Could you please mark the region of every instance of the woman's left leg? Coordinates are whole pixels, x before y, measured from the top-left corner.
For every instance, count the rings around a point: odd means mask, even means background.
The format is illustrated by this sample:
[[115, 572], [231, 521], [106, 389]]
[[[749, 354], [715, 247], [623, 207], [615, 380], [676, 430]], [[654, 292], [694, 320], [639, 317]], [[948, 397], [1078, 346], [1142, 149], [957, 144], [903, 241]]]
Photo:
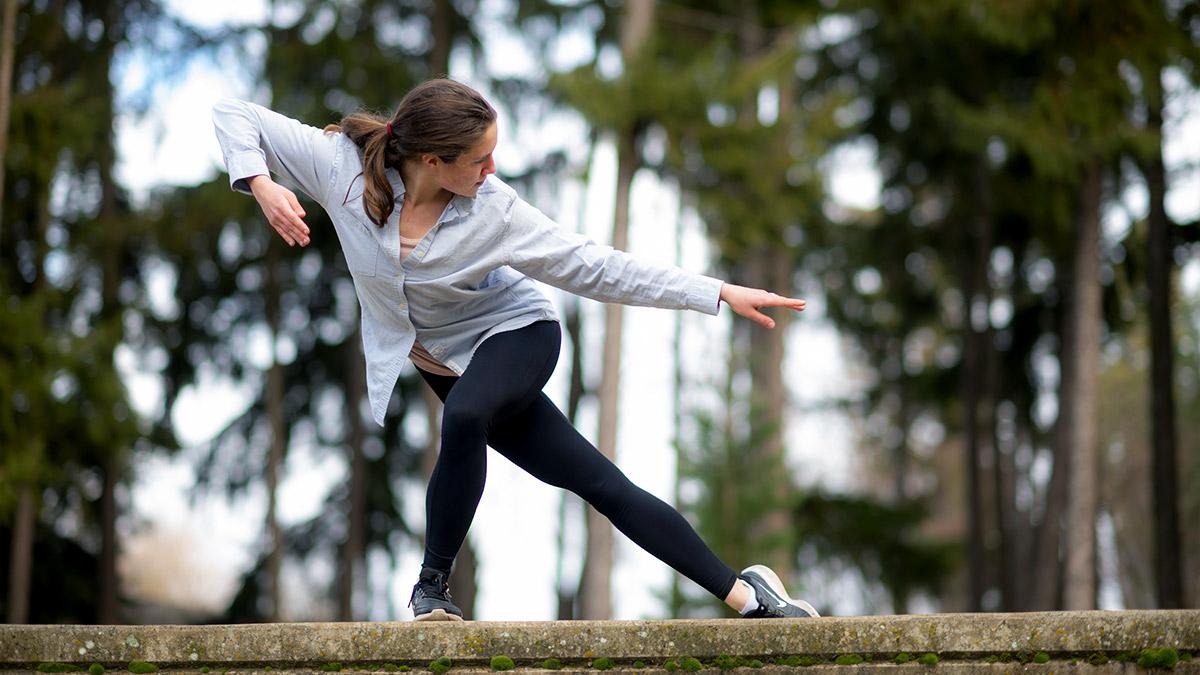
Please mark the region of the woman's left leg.
[[519, 414], [504, 420], [492, 432], [489, 442], [492, 447], [541, 481], [575, 492], [608, 518], [616, 528], [644, 549], [721, 599], [727, 601], [736, 581], [736, 574], [703, 541], [683, 516], [668, 504], [633, 483], [609, 460], [575, 430], [565, 417], [543, 393]]

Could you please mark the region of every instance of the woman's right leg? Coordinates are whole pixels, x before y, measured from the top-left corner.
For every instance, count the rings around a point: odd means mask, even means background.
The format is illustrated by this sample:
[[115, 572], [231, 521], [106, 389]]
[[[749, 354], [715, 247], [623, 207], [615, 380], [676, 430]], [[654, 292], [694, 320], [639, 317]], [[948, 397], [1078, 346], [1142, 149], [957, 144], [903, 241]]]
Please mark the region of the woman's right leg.
[[484, 488], [486, 473], [486, 448], [491, 434], [498, 421], [517, 414], [535, 400], [557, 364], [562, 331], [556, 321], [540, 321], [525, 327], [491, 336], [481, 344], [462, 377], [437, 376], [421, 370], [421, 375], [444, 403], [439, 455], [426, 492], [426, 543], [423, 566], [448, 573], [469, 529]]
[[634, 484], [575, 429], [543, 392], [519, 414], [503, 420], [494, 430], [488, 443], [500, 453], [543, 482], [575, 492], [608, 518], [616, 528], [641, 547], [722, 600], [727, 598], [736, 581], [736, 573], [715, 555], [686, 520], [671, 506]]

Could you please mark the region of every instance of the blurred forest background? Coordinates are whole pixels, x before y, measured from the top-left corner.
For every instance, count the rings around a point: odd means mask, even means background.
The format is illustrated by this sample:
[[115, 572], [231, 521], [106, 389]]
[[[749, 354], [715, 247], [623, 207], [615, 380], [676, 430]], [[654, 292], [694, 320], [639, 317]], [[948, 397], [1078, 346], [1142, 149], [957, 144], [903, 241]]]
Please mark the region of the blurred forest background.
[[[673, 500], [726, 561], [765, 561], [812, 591], [815, 570], [857, 578], [876, 613], [1094, 608], [1105, 576], [1127, 608], [1200, 607], [1200, 295], [1181, 284], [1183, 270], [1200, 265], [1200, 189], [1185, 196], [1182, 216], [1166, 207], [1172, 185], [1196, 183], [1197, 166], [1164, 162], [1164, 134], [1196, 87], [1200, 5], [1184, 0], [1124, 2], [973, 0], [711, 1], [273, 0], [260, 24], [193, 25], [160, 0], [2, 0], [0, 91], [0, 602], [8, 623], [404, 618], [407, 610], [371, 599], [367, 573], [420, 546], [421, 525], [405, 517], [403, 486], [423, 486], [436, 452], [437, 404], [410, 368], [404, 372], [383, 430], [368, 422], [356, 302], [335, 237], [316, 237], [305, 251], [286, 249], [251, 200], [230, 190], [223, 172], [198, 185], [160, 186], [140, 200], [117, 178], [117, 116], [153, 114], [155, 88], [192, 59], [237, 53], [261, 103], [318, 127], [360, 107], [390, 111], [406, 89], [427, 77], [450, 73], [484, 89], [514, 126], [558, 110], [584, 121], [585, 161], [525, 142], [529, 172], [501, 175], [535, 203], [549, 202], [563, 181], [589, 181], [592, 153], [605, 143], [617, 152], [611, 243], [627, 247], [631, 182], [650, 172], [673, 187], [709, 243], [708, 274], [813, 300], [834, 328], [860, 389], [820, 403], [822, 413], [852, 419], [856, 491], [806, 488], [786, 459], [797, 387], [784, 370], [786, 337], [805, 326], [780, 314], [776, 331], [728, 318], [728, 348], [701, 373], [682, 367], [680, 328], [673, 346], [676, 476]], [[214, 372], [245, 384], [253, 400], [196, 452], [197, 494], [265, 490], [268, 507], [254, 551], [228, 603], [216, 613], [154, 604], [136, 593], [154, 566], [121, 575], [124, 537], [137, 530], [129, 490], [147, 457], [176, 455], [183, 449], [172, 413], [181, 394]], [[564, 300], [566, 414], [594, 405], [596, 427], [581, 429], [613, 457], [621, 365], [622, 308], [591, 314]], [[561, 531], [578, 528], [582, 570], [557, 565], [557, 618], [612, 616], [613, 530], [563, 496]], [[291, 452], [313, 446], [344, 467], [346, 478], [312, 519], [282, 526], [275, 497]], [[878, 208], [850, 208], [830, 198], [829, 163], [848, 144], [872, 149], [881, 189]], [[526, 78], [492, 67], [484, 5], [539, 59]], [[662, 592], [666, 616], [730, 616], [721, 604], [678, 579]], [[120, 354], [157, 378], [163, 395], [151, 415], [134, 409]], [[114, 65], [135, 52], [157, 66], [140, 95], [116, 92]], [[450, 585], [470, 617], [478, 591], [477, 553], [467, 544]], [[279, 583], [285, 565], [330, 565], [329, 584], [292, 587]], [[556, 68], [556, 41], [566, 33], [588, 42], [586, 63]], [[588, 320], [604, 322], [602, 348], [578, 349]], [[250, 357], [246, 343], [257, 334], [274, 346], [265, 360]], [[155, 300], [155, 277], [170, 279], [171, 301]], [[309, 225], [319, 232], [326, 215], [309, 203]], [[554, 554], [563, 559], [573, 539], [563, 534]], [[467, 74], [451, 71], [452, 54], [470, 65]]]

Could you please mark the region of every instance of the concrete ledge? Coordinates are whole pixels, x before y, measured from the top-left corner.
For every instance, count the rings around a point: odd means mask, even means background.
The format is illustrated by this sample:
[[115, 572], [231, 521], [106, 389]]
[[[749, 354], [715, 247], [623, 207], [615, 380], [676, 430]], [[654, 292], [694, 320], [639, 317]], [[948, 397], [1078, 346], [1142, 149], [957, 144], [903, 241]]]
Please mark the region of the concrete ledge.
[[[661, 671], [666, 660], [688, 656], [710, 663], [721, 654], [761, 660], [772, 671], [793, 669], [785, 663], [772, 663], [786, 657], [805, 657], [812, 675], [870, 668], [909, 674], [928, 669], [915, 663], [896, 665], [893, 660], [898, 653], [938, 655], [940, 672], [1069, 673], [1079, 668], [1089, 673], [1118, 673], [1141, 668], [1114, 660], [1148, 648], [1173, 648], [1179, 654], [1198, 658], [1179, 662], [1175, 671], [1200, 674], [1200, 610], [1163, 610], [840, 617], [800, 620], [728, 620], [501, 622], [432, 623], [392, 622], [262, 624], [227, 626], [0, 626], [0, 671], [30, 670], [44, 663], [75, 664], [85, 669], [94, 662], [110, 670], [125, 670], [131, 661], [145, 661], [171, 671], [254, 671], [327, 673], [336, 663], [347, 669], [391, 670], [403, 666], [427, 672], [432, 660], [445, 656], [453, 663], [453, 675], [489, 671], [491, 656], [508, 655], [522, 671], [598, 673], [592, 662], [604, 656], [614, 663], [611, 673]], [[842, 655], [857, 655], [865, 663], [838, 667], [828, 663]], [[541, 671], [540, 664], [549, 657], [563, 662], [564, 671]], [[1022, 663], [1042, 651], [1053, 661], [1044, 664]]]

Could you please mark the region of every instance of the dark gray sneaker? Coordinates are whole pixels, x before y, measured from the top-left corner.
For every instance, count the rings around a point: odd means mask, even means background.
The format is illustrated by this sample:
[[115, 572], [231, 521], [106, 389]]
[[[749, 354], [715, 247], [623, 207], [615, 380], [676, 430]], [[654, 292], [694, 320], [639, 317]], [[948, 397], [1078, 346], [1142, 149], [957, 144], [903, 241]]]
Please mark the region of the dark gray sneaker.
[[779, 577], [769, 568], [763, 565], [754, 565], [745, 569], [738, 577], [747, 583], [754, 589], [758, 602], [758, 607], [743, 615], [744, 618], [815, 618], [820, 616], [809, 603], [789, 597]]
[[422, 567], [418, 582], [413, 589], [408, 607], [412, 607], [415, 621], [463, 621], [463, 612], [449, 601], [451, 597], [448, 587], [448, 573], [428, 567]]

